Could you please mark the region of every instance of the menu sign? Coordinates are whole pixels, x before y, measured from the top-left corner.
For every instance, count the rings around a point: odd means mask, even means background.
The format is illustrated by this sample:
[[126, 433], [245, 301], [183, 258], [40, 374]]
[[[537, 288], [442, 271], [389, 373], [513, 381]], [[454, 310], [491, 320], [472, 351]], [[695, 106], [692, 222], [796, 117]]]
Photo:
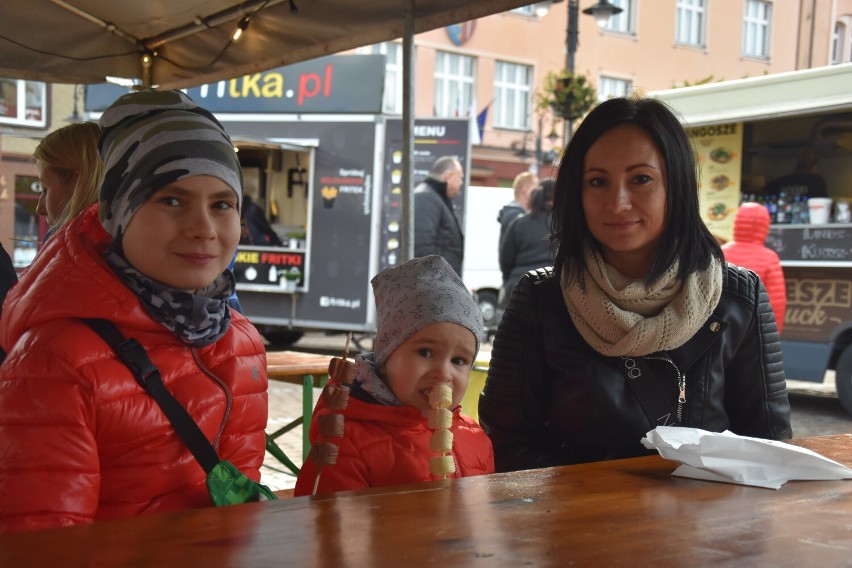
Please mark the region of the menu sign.
[[852, 225], [813, 226], [805, 225], [780, 226], [775, 225], [770, 228], [765, 245], [777, 252], [782, 261], [806, 261], [825, 262], [852, 261]]
[[731, 123], [690, 128], [686, 129], [694, 142], [699, 166], [699, 199], [701, 216], [711, 233], [726, 240], [731, 240], [733, 233], [733, 220], [740, 201], [741, 174], [742, 168], [742, 123]]
[[[402, 121], [397, 119], [388, 119], [387, 124], [384, 154], [386, 158], [381, 219], [380, 270], [398, 265], [402, 259], [400, 254], [402, 222]], [[463, 166], [466, 173], [469, 154], [469, 135], [470, 123], [468, 119], [416, 119], [414, 129], [414, 154], [413, 159], [414, 175], [412, 191], [428, 174], [435, 160], [442, 157], [449, 156], [456, 158]], [[464, 187], [452, 201], [458, 221], [463, 225], [464, 213]]]

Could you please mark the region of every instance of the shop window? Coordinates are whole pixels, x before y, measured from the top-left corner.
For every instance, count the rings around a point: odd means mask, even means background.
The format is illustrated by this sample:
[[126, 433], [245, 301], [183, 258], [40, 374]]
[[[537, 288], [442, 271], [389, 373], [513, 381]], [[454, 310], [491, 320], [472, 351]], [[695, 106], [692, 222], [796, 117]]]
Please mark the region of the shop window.
[[472, 106], [475, 81], [475, 58], [459, 54], [439, 51], [436, 55], [435, 88], [435, 117], [465, 117], [470, 115]]
[[850, 48], [850, 27], [852, 27], [852, 16], [841, 16], [835, 23], [832, 41], [831, 64], [837, 64], [852, 61], [852, 54]]
[[495, 127], [522, 130], [530, 130], [532, 67], [528, 66], [498, 61], [495, 63], [494, 104], [494, 110], [493, 123]]
[[46, 126], [46, 83], [11, 79], [0, 79], [0, 123], [26, 126], [41, 127]]
[[11, 254], [15, 268], [23, 268], [30, 265], [39, 247], [46, 229], [46, 222], [36, 213], [39, 195], [33, 191], [33, 187], [38, 183], [38, 178], [34, 176], [19, 175], [15, 177], [15, 203], [13, 247]]
[[632, 90], [633, 86], [631, 80], [605, 76], [601, 75], [598, 80], [597, 92], [599, 103], [611, 98], [628, 96]]
[[771, 14], [771, 3], [761, 0], [746, 0], [744, 10], [744, 20], [742, 44], [742, 54], [751, 57], [769, 58], [769, 45]]
[[610, 3], [622, 9], [621, 13], [609, 17], [604, 29], [610, 31], [633, 35], [636, 33], [635, 24], [635, 0], [610, 0]]
[[703, 47], [705, 43], [705, 24], [706, 26], [705, 0], [677, 0], [676, 11], [676, 42], [682, 44], [694, 46]]

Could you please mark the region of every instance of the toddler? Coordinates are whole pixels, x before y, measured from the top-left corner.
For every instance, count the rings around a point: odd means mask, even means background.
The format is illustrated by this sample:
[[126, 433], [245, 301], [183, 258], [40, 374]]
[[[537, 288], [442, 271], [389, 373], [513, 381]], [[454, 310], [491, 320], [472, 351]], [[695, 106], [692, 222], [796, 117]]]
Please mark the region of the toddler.
[[[430, 441], [435, 430], [445, 428], [452, 433], [452, 446], [446, 454], [453, 461], [449, 478], [494, 473], [493, 451], [489, 438], [474, 420], [462, 414], [459, 404], [467, 387], [469, 373], [479, 348], [483, 322], [479, 309], [463, 282], [442, 257], [434, 255], [414, 259], [378, 274], [371, 281], [376, 301], [377, 329], [373, 353], [357, 356], [348, 402], [342, 412], [344, 419], [344, 435], [330, 438], [339, 448], [334, 465], [319, 465], [315, 450], [301, 469], [294, 492], [296, 496], [312, 494], [316, 481], [316, 494], [426, 481], [437, 478], [430, 468], [430, 458], [437, 456]], [[318, 444], [330, 440], [320, 433], [320, 421], [332, 412], [327, 405], [327, 393], [339, 386], [333, 377], [315, 408], [309, 437], [316, 451]], [[429, 393], [444, 385], [452, 389], [447, 424], [437, 424]]]

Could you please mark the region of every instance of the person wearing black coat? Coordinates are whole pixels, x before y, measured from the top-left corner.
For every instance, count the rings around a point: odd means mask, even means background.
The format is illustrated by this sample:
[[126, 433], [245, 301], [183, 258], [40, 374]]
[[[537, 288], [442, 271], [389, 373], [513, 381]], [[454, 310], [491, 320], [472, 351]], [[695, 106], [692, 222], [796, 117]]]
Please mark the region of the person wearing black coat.
[[551, 214], [554, 191], [554, 180], [543, 180], [539, 187], [533, 190], [530, 197], [530, 212], [516, 217], [509, 225], [505, 234], [501, 239], [499, 250], [499, 262], [503, 278], [503, 284], [499, 293], [500, 307], [504, 309], [513, 288], [525, 273], [534, 269], [552, 265], [555, 252], [550, 237]]
[[17, 275], [12, 260], [3, 246], [0, 243], [0, 308], [7, 293], [12, 286], [17, 283]]
[[539, 269], [524, 276], [515, 287], [494, 339], [489, 371], [479, 403], [480, 422], [493, 441], [497, 472], [640, 456], [648, 453], [639, 440], [659, 425], [684, 426], [775, 440], [792, 437], [779, 333], [764, 286], [752, 271], [725, 264], [721, 250], [699, 216], [695, 160], [687, 135], [672, 111], [657, 99], [614, 98], [598, 105], [582, 122], [569, 145], [557, 176], [553, 230], [559, 247], [552, 269]]
[[462, 274], [464, 250], [464, 241], [463, 232], [452, 201], [460, 192], [464, 179], [463, 169], [459, 161], [452, 157], [447, 156], [436, 159], [428, 176], [415, 188], [413, 196], [414, 206], [414, 257], [433, 255], [442, 256], [458, 274]]

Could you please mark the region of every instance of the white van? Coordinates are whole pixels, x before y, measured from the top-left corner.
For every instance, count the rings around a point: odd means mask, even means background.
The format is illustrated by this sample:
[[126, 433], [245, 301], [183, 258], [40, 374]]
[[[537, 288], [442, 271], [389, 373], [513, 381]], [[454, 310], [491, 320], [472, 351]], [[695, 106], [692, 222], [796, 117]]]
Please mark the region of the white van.
[[483, 316], [484, 323], [490, 338], [499, 324], [498, 295], [503, 280], [499, 264], [499, 246], [500, 224], [498, 220], [498, 214], [501, 208], [513, 200], [513, 189], [509, 187], [495, 187], [474, 186], [466, 188], [467, 194], [465, 208], [465, 243], [462, 279], [474, 294]]

